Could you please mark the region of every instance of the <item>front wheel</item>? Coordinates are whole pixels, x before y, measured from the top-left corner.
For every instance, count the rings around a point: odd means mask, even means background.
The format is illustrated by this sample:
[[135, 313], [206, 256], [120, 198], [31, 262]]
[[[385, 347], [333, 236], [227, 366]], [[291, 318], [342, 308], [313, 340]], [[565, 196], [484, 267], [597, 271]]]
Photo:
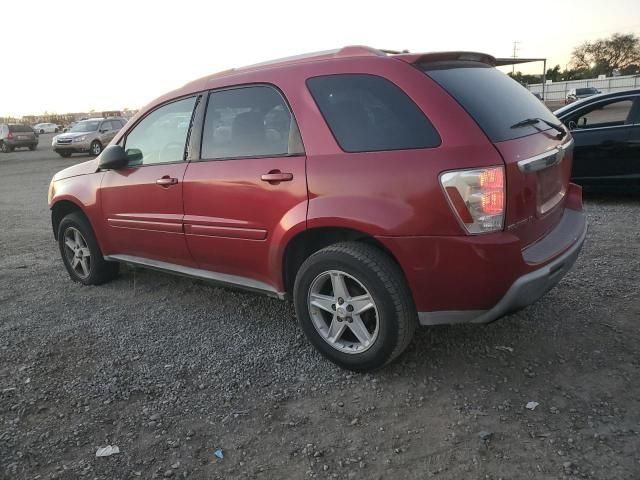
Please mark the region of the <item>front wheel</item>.
[[96, 140], [91, 143], [90, 150], [91, 155], [92, 155], [96, 156], [100, 154], [102, 150], [102, 146], [100, 142]]
[[37, 146], [38, 145], [31, 145], [30, 144], [29, 149], [32, 151], [36, 150]]
[[104, 260], [92, 229], [87, 219], [79, 212], [73, 212], [64, 217], [60, 223], [58, 230], [58, 243], [63, 262], [72, 280], [87, 285], [96, 285], [104, 283], [114, 278], [118, 275], [119, 264]]
[[294, 292], [295, 309], [300, 325], [310, 342], [327, 358], [341, 367], [355, 371], [368, 371], [377, 369], [391, 362], [403, 352], [411, 341], [417, 322], [416, 309], [402, 272], [397, 264], [382, 251], [369, 245], [353, 242], [348, 242], [330, 246], [311, 255], [302, 265], [296, 277]]

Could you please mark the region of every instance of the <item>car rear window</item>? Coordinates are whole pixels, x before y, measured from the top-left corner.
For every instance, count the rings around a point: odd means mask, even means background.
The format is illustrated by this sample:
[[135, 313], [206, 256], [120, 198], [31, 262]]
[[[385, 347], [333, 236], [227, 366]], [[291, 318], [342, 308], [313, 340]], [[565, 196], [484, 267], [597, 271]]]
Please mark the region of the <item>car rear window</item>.
[[33, 131], [31, 127], [27, 125], [9, 125], [9, 130], [13, 133], [26, 133], [24, 132], [32, 133]]
[[526, 136], [551, 128], [541, 122], [534, 125], [511, 127], [515, 124], [529, 118], [539, 118], [555, 123], [561, 123], [550, 110], [524, 87], [497, 69], [483, 63], [467, 61], [457, 61], [453, 62], [434, 62], [418, 66], [460, 103], [493, 142], [500, 142]]
[[382, 77], [364, 74], [338, 74], [307, 79], [307, 85], [325, 120], [341, 148], [347, 152], [362, 152], [429, 148], [441, 145], [440, 137], [428, 119], [418, 107], [399, 87]]

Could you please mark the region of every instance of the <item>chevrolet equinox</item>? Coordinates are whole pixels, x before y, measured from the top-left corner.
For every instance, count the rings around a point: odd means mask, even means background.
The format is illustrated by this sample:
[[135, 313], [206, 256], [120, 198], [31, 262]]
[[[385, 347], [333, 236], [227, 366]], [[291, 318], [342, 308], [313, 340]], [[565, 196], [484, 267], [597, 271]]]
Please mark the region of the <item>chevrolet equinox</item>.
[[580, 187], [569, 183], [574, 141], [555, 116], [531, 93], [495, 68], [496, 60], [488, 55], [468, 52], [396, 53], [356, 46], [234, 69], [198, 79], [150, 103], [119, 131], [99, 157], [56, 173], [48, 189], [53, 229], [65, 267], [72, 279], [90, 286], [115, 278], [119, 262], [184, 275], [293, 300], [300, 326], [312, 344], [326, 357], [343, 367], [361, 372], [381, 367], [400, 355], [410, 342], [416, 326], [468, 322], [485, 324], [533, 303], [561, 280], [575, 262], [587, 231]]

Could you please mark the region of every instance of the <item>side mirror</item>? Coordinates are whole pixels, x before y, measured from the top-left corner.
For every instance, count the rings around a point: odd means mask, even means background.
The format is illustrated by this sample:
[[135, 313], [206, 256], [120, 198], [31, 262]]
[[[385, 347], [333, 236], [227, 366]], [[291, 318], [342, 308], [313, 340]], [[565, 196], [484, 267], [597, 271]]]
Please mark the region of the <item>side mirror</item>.
[[99, 164], [99, 168], [103, 170], [116, 170], [127, 166], [129, 161], [129, 157], [124, 149], [119, 145], [113, 145], [106, 147], [100, 156]]

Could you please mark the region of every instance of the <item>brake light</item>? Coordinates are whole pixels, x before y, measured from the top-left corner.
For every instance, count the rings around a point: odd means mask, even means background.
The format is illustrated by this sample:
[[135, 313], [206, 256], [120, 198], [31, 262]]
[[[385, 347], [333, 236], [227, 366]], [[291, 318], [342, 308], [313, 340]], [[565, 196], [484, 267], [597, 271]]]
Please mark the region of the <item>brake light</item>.
[[7, 137], [7, 139], [13, 139], [13, 133], [10, 131], [9, 130]]
[[440, 180], [449, 202], [458, 219], [467, 231], [472, 234], [492, 232], [502, 230], [504, 222], [505, 196], [504, 167], [500, 166], [477, 169], [452, 171], [441, 174]]

